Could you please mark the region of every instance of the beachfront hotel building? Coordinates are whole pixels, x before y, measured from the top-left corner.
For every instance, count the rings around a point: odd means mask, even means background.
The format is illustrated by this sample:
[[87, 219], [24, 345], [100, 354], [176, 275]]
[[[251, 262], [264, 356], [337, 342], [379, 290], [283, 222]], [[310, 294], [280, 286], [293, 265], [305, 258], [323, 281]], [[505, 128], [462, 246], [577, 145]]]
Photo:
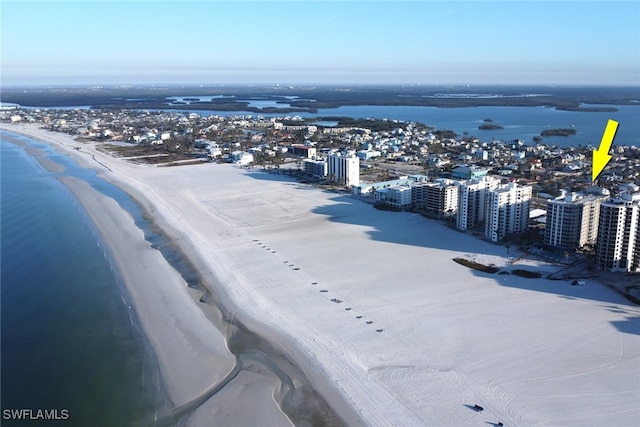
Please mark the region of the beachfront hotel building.
[[640, 194], [627, 194], [601, 204], [596, 251], [596, 267], [601, 270], [617, 272], [640, 272]]
[[461, 182], [458, 189], [458, 203], [456, 221], [456, 227], [460, 230], [465, 231], [474, 227], [484, 221], [485, 211], [485, 203], [488, 192], [497, 189], [500, 184], [501, 180], [490, 176], [484, 176], [480, 178]]
[[547, 203], [547, 216], [544, 240], [544, 244], [550, 247], [563, 250], [574, 250], [589, 245], [595, 245], [597, 240], [600, 209], [601, 203], [607, 200], [608, 191], [596, 187], [592, 194], [562, 192], [561, 196]]
[[521, 233], [527, 230], [532, 192], [532, 186], [519, 186], [513, 182], [488, 192], [485, 207], [485, 237], [494, 242], [498, 242], [513, 234]]
[[359, 185], [359, 158], [354, 155], [346, 153], [338, 153], [336, 154], [329, 154], [327, 157], [327, 175], [329, 180], [345, 186], [350, 187]]

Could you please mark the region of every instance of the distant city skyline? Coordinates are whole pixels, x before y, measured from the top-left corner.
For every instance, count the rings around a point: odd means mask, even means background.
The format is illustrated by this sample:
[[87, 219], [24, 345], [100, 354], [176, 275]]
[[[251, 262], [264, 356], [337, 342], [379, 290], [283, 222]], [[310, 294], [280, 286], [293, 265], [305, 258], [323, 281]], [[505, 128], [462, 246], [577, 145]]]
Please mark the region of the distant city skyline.
[[1, 1], [1, 82], [3, 86], [130, 84], [428, 84], [640, 85], [640, 2], [578, 1], [533, 2], [521, 1], [407, 1], [254, 1], [127, 1]]

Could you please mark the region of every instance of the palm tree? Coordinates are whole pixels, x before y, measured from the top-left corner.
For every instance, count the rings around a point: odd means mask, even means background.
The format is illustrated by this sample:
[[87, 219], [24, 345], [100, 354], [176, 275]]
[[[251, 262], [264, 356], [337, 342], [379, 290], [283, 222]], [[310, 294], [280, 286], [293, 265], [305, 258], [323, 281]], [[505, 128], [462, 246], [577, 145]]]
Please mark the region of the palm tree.
[[279, 169], [281, 164], [284, 163], [284, 158], [283, 154], [279, 151], [276, 151], [275, 155], [272, 159], [272, 162], [276, 169]]

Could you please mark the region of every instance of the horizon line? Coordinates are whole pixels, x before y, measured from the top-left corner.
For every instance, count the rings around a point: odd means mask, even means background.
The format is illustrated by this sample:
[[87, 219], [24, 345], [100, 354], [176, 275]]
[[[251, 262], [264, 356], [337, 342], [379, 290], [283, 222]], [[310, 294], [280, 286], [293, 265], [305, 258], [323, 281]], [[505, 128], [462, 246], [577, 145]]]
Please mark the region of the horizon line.
[[614, 87], [640, 89], [640, 84], [628, 83], [518, 83], [511, 82], [505, 83], [477, 83], [471, 82], [439, 83], [417, 82], [381, 82], [377, 83], [367, 82], [360, 83], [348, 82], [248, 82], [219, 83], [215, 82], [200, 83], [186, 82], [174, 82], [168, 83], [160, 82], [130, 83], [101, 83], [97, 82], [87, 83], [0, 83], [0, 92], [5, 89], [21, 89], [70, 88], [106, 88], [185, 87], [200, 88], [213, 87], [241, 87], [282, 88], [335, 87], [553, 87], [576, 88]]

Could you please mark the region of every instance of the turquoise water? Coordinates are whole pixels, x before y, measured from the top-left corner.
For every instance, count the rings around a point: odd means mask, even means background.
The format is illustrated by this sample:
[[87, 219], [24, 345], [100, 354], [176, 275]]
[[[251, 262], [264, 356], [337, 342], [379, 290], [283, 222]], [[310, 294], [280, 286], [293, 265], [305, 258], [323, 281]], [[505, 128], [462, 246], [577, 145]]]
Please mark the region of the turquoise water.
[[[4, 418], [4, 409], [67, 410], [70, 419], [54, 423], [78, 426], [108, 426], [149, 425], [161, 400], [158, 378], [152, 351], [139, 330], [122, 284], [99, 235], [85, 212], [70, 192], [21, 147], [6, 141], [4, 132], [1, 147], [1, 403], [3, 413], [2, 425], [51, 425], [51, 421], [11, 421]], [[90, 171], [80, 168], [67, 158], [51, 151], [45, 145], [20, 137], [23, 142], [47, 151], [47, 156], [65, 165], [63, 174], [80, 177], [105, 191], [117, 191]]]

